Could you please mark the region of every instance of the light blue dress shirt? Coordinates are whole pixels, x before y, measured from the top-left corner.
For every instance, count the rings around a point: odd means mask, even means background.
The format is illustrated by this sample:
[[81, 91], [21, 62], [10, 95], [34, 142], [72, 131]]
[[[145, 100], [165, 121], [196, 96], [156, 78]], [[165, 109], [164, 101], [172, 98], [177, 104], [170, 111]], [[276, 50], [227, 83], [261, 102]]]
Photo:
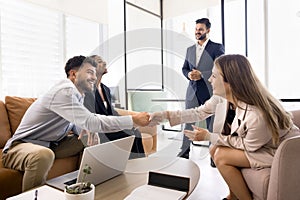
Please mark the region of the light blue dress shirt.
[[50, 147], [50, 142], [58, 142], [66, 136], [71, 129], [78, 135], [83, 128], [92, 132], [114, 132], [126, 129], [131, 129], [133, 126], [132, 116], [106, 116], [92, 113], [83, 106], [83, 100], [84, 98], [79, 92], [73, 83], [68, 79], [59, 82], [55, 85], [43, 96], [37, 99], [28, 109], [24, 115], [20, 124], [12, 138], [8, 140], [3, 150], [3, 153], [7, 151], [13, 142], [21, 140], [25, 142], [29, 142], [47, 147]]

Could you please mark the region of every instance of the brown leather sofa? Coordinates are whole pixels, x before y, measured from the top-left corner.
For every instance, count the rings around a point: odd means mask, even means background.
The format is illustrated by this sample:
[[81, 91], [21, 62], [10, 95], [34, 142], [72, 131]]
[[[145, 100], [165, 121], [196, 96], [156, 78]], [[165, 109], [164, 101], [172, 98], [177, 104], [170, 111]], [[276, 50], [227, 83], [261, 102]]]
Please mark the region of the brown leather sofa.
[[[5, 101], [6, 102], [0, 101], [0, 192], [0, 200], [4, 200], [8, 197], [21, 193], [22, 187], [22, 179], [23, 175], [20, 171], [4, 168], [1, 159], [2, 157], [2, 150], [7, 141], [13, 134], [17, 128], [24, 114], [28, 108], [35, 100], [35, 98], [27, 98], [6, 96]], [[61, 159], [55, 159], [54, 163], [48, 175], [48, 179], [50, 179], [64, 174], [78, 169], [80, 160], [80, 155]], [[156, 151], [156, 137], [157, 131], [156, 127], [141, 127], [140, 130], [142, 134], [143, 139], [143, 143], [146, 155], [148, 155]], [[127, 114], [125, 111], [123, 114]]]

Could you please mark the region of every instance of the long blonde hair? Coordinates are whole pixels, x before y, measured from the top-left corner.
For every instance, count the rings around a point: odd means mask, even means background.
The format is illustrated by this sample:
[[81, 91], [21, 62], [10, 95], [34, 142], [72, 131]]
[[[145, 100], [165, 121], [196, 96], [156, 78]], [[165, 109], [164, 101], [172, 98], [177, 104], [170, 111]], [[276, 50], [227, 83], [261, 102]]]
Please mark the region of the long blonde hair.
[[291, 128], [292, 122], [290, 114], [284, 110], [279, 100], [272, 96], [262, 84], [255, 74], [247, 58], [241, 55], [225, 55], [220, 57], [215, 61], [215, 65], [220, 71], [223, 77], [225, 82], [229, 83], [230, 87], [231, 87], [233, 99], [236, 106], [238, 101], [241, 101], [247, 104], [255, 106], [261, 111], [266, 121], [268, 126], [272, 132], [272, 138], [273, 144], [279, 144], [279, 130], [282, 129], [287, 130]]

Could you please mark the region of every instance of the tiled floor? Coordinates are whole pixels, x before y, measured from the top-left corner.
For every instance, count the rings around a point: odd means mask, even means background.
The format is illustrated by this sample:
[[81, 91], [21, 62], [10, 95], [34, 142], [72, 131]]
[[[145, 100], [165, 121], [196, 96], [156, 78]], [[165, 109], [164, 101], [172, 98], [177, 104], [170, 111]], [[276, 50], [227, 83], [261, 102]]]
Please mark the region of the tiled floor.
[[[210, 157], [208, 153], [208, 147], [200, 147], [191, 145], [190, 159], [192, 160], [199, 166], [200, 170], [200, 180], [193, 193], [189, 196], [188, 200], [218, 200], [222, 199], [227, 196], [228, 190], [226, 184], [223, 180], [217, 169], [210, 166]], [[169, 131], [165, 131], [159, 130], [158, 133], [158, 145], [157, 152], [154, 156], [164, 156], [173, 157], [171, 156], [177, 157], [176, 156], [180, 150], [181, 143], [182, 137], [182, 133], [178, 132]]]

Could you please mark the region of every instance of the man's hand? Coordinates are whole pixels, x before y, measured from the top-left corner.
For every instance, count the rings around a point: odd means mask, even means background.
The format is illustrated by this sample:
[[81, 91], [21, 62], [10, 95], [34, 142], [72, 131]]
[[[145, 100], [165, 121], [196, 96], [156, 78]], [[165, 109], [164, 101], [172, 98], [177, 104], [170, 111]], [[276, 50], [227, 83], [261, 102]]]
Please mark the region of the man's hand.
[[155, 112], [150, 114], [150, 121], [149, 126], [153, 126], [158, 125], [165, 120], [169, 120], [168, 117], [168, 111], [164, 111], [162, 112]]
[[142, 112], [132, 115], [132, 119], [134, 124], [134, 126], [145, 126], [149, 125], [150, 121], [149, 122], [150, 115], [146, 112]]
[[86, 130], [83, 129], [80, 134], [78, 138], [78, 140], [82, 138], [83, 136], [83, 135], [87, 134], [87, 146], [92, 146], [100, 143], [100, 139], [99, 138], [98, 133], [91, 133], [90, 131]]
[[187, 130], [184, 131], [184, 133], [190, 140], [195, 141], [202, 141], [209, 140], [209, 136], [210, 134], [208, 130], [206, 129], [200, 128], [192, 125], [193, 129], [194, 129], [193, 131]]
[[200, 80], [202, 78], [201, 75], [202, 74], [199, 70], [193, 69], [192, 70], [192, 71], [188, 73], [189, 80], [190, 79], [194, 81]]

